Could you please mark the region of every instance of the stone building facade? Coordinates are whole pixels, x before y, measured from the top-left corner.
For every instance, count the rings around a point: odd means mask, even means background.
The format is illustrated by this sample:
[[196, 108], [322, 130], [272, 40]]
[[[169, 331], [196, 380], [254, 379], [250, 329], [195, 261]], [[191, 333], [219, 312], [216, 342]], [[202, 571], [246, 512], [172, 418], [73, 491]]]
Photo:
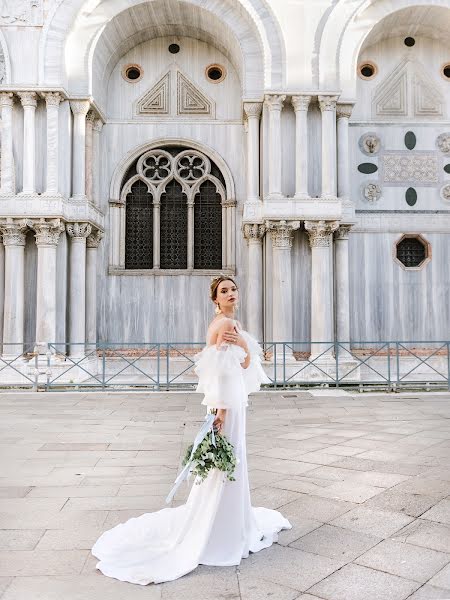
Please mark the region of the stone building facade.
[[74, 356], [84, 352], [84, 342], [202, 341], [214, 308], [208, 297], [210, 277], [220, 272], [236, 276], [242, 292], [238, 319], [261, 340], [304, 342], [303, 349], [315, 355], [324, 341], [431, 340], [450, 339], [450, 0], [340, 0], [287, 2], [276, 0], [2, 0], [0, 18], [1, 187], [0, 192], [0, 330], [4, 355], [15, 355], [23, 342], [59, 342]]

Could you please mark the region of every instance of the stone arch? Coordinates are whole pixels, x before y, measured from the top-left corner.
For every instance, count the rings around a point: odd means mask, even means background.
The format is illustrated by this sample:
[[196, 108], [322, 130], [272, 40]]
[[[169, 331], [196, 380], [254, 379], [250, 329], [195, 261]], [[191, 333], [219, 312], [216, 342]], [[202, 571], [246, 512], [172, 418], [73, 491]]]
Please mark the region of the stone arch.
[[390, 0], [338, 0], [333, 8], [325, 25], [320, 39], [319, 62], [319, 81], [321, 89], [341, 90], [341, 99], [349, 100], [356, 98], [356, 70], [358, 57], [362, 46], [376, 24], [386, 17], [405, 8], [409, 8], [425, 6], [429, 8], [436, 7], [450, 8], [450, 0], [429, 0], [425, 5], [424, 0], [398, 0], [394, 3]]
[[[41, 85], [62, 85], [68, 87], [70, 92], [84, 81], [89, 81], [89, 89], [85, 90], [86, 95], [91, 94], [92, 62], [95, 48], [107, 24], [116, 16], [134, 6], [142, 5], [144, 0], [96, 0], [92, 2], [85, 0], [58, 0], [51, 11], [44, 28], [40, 44], [39, 79]], [[266, 89], [281, 89], [285, 82], [285, 49], [280, 27], [268, 5], [267, 0], [232, 0], [232, 5], [228, 11], [220, 10], [220, 4], [213, 0], [183, 0], [183, 2], [202, 9], [212, 14], [223, 23], [225, 29], [235, 38], [245, 60], [256, 60], [255, 47], [262, 54], [259, 82], [254, 73], [244, 69], [244, 92], [261, 94]], [[65, 55], [67, 65], [64, 73], [60, 57]], [[150, 4], [158, 0], [147, 0]], [[75, 58], [71, 59], [71, 52]]]

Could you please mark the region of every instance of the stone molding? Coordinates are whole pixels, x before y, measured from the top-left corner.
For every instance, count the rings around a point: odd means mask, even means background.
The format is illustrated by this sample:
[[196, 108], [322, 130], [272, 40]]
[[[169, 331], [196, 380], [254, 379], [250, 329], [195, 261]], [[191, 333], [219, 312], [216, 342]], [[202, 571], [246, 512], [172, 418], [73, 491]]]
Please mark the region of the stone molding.
[[88, 223], [77, 222], [73, 223], [66, 223], [66, 231], [69, 236], [73, 239], [73, 241], [86, 239], [91, 233], [93, 227]]
[[255, 118], [259, 119], [261, 115], [263, 103], [261, 102], [244, 102], [243, 105], [244, 111], [247, 118]]
[[312, 97], [311, 95], [292, 95], [291, 98], [291, 103], [293, 107], [295, 112], [302, 111], [308, 111], [308, 110]]
[[37, 105], [37, 96], [36, 92], [30, 91], [26, 91], [24, 92], [18, 92], [17, 95], [19, 96], [21, 103], [24, 108], [27, 107], [31, 107], [35, 108]]
[[14, 219], [8, 218], [4, 221], [0, 222], [0, 230], [3, 235], [3, 244], [6, 246], [25, 246], [26, 239], [26, 235], [28, 228], [27, 223], [25, 219]]
[[338, 229], [339, 225], [339, 221], [327, 221], [322, 220], [318, 221], [304, 221], [305, 228], [308, 233], [310, 246], [311, 248], [318, 247], [329, 247], [332, 242], [332, 233]]
[[265, 224], [266, 228], [271, 234], [273, 248], [281, 248], [288, 249], [292, 248], [293, 232], [300, 228], [300, 221], [288, 221], [282, 220], [277, 222], [271, 221], [266, 221]]
[[27, 223], [30, 228], [35, 231], [36, 246], [52, 246], [56, 247], [59, 243], [60, 235], [65, 229], [64, 223], [59, 219], [47, 219], [41, 218], [37, 221], [33, 220], [28, 220]]
[[243, 227], [243, 234], [245, 239], [250, 243], [261, 243], [264, 236], [266, 232], [266, 226], [263, 224], [252, 224], [246, 223]]
[[320, 108], [321, 112], [328, 111], [334, 111], [336, 107], [338, 96], [329, 96], [319, 95], [318, 98]]

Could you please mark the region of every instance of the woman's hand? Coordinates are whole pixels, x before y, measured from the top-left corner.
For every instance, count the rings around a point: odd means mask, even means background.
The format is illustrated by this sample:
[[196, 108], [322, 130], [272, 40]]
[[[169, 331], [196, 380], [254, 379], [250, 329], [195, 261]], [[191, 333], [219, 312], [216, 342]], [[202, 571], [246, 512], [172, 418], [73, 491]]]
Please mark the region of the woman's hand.
[[223, 334], [223, 341], [230, 343], [235, 344], [243, 348], [248, 355], [248, 347], [246, 342], [242, 335], [240, 334], [234, 328], [234, 331], [225, 331]]
[[223, 428], [226, 414], [226, 409], [217, 409], [216, 416], [213, 425], [218, 433], [222, 433], [221, 432]]

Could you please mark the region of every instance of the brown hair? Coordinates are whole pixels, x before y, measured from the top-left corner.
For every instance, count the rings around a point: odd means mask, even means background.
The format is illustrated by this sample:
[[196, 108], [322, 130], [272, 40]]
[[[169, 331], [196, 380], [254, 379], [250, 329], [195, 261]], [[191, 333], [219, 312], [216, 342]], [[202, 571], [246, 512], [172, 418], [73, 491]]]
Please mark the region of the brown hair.
[[217, 291], [219, 284], [223, 281], [229, 280], [231, 281], [238, 287], [236, 283], [232, 277], [221, 274], [220, 275], [215, 277], [211, 280], [210, 289], [210, 297], [212, 301], [215, 301], [217, 297]]

